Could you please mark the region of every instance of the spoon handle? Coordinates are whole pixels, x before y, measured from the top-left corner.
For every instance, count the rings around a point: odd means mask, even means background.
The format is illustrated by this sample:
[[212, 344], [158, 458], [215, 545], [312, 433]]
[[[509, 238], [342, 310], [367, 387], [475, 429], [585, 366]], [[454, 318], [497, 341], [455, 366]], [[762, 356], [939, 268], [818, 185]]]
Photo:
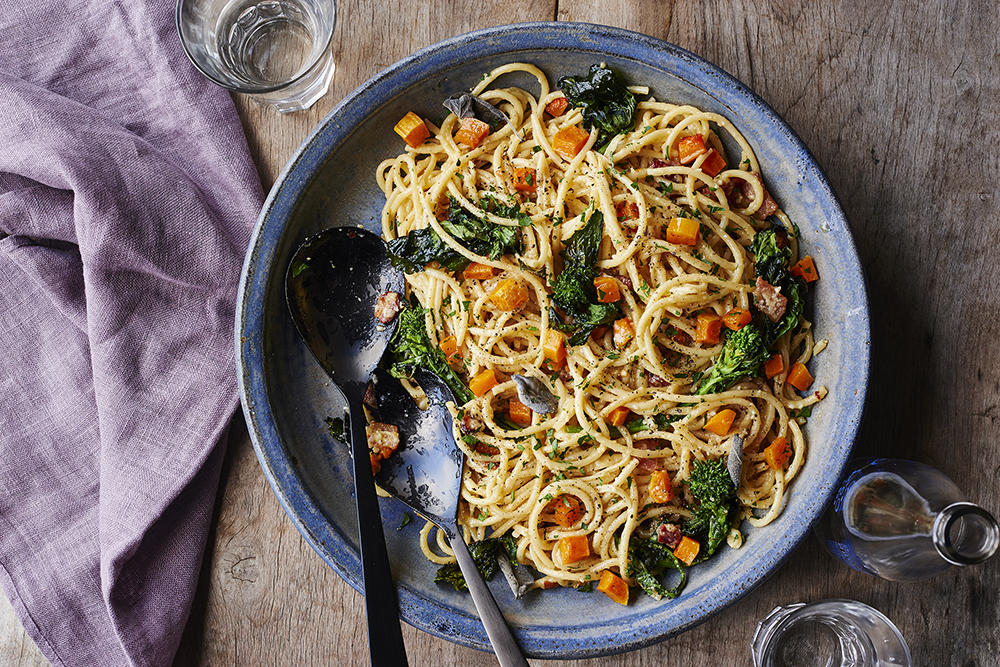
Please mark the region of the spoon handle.
[[363, 576], [370, 660], [373, 667], [408, 667], [400, 623], [398, 601], [394, 582], [391, 575], [380, 512], [373, 481], [361, 395], [349, 396], [353, 470], [356, 490], [356, 502], [359, 522], [360, 554]]
[[480, 573], [457, 527], [452, 526], [446, 533], [479, 614], [500, 664], [503, 667], [530, 667], [515, 639], [485, 581]]

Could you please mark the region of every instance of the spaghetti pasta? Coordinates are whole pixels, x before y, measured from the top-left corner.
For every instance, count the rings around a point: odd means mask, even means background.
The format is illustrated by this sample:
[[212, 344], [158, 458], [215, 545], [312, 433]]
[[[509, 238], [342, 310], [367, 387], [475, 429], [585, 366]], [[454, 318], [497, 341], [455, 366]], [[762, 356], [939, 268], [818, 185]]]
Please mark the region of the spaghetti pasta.
[[[581, 586], [610, 570], [632, 584], [627, 548], [633, 536], [655, 537], [659, 525], [679, 527], [691, 516], [693, 499], [686, 482], [696, 461], [725, 459], [734, 443], [742, 440], [742, 470], [727, 542], [741, 546], [740, 519], [764, 527], [780, 514], [789, 485], [805, 462], [806, 444], [796, 415], [823, 397], [822, 387], [801, 396], [784, 381], [793, 362], [807, 363], [814, 348], [811, 324], [795, 313], [793, 325], [768, 344], [768, 355], [781, 357], [783, 370], [769, 379], [752, 372], [713, 391], [699, 393], [737, 328], [754, 325], [727, 313], [743, 310], [761, 320], [765, 294], [751, 248], [757, 235], [772, 229], [786, 257], [797, 257], [796, 229], [768, 195], [752, 147], [726, 117], [690, 106], [648, 99], [637, 102], [630, 126], [599, 144], [599, 129], [587, 126], [582, 109], [562, 102], [565, 93], [552, 89], [545, 74], [532, 64], [512, 63], [488, 73], [471, 93], [504, 112], [510, 122], [493, 129], [473, 147], [455, 139], [461, 120], [452, 112], [438, 128], [428, 122], [431, 138], [378, 166], [377, 180], [387, 199], [382, 216], [383, 235], [391, 242], [428, 228], [456, 261], [446, 267], [435, 261], [407, 275], [407, 294], [423, 308], [427, 336], [436, 343], [446, 341], [452, 368], [467, 382], [490, 369], [496, 382], [463, 405], [453, 406], [456, 439], [466, 456], [460, 516], [468, 540], [508, 534], [516, 540], [518, 560], [540, 572], [536, 587]], [[602, 287], [575, 285], [590, 298], [586, 312], [602, 314], [600, 322], [569, 313], [558, 296], [560, 275], [571, 270], [575, 243], [596, 228], [596, 258], [577, 272], [597, 279]], [[461, 235], [454, 216], [472, 216], [516, 237], [516, 243], [486, 252]], [[514, 375], [531, 379], [558, 399], [558, 408], [547, 414], [528, 411], [519, 400]], [[421, 532], [422, 549], [433, 562], [446, 562], [452, 557], [445, 541], [428, 528]], [[764, 451], [777, 438], [785, 438], [793, 451], [787, 465], [769, 468]], [[494, 86], [498, 78], [513, 71], [535, 78], [539, 92]], [[590, 553], [568, 562], [556, 544], [573, 536], [585, 536]], [[728, 410], [726, 425], [705, 426], [721, 410]], [[739, 158], [727, 161], [722, 136]], [[517, 299], [506, 298], [509, 284], [521, 290]], [[463, 274], [454, 265], [484, 267]]]

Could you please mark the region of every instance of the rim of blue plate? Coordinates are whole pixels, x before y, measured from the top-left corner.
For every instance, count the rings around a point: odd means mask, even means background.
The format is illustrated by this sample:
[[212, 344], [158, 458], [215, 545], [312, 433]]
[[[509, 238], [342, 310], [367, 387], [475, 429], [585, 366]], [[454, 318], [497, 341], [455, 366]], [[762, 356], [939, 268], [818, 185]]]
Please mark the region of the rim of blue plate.
[[[372, 111], [390, 102], [413, 82], [432, 76], [446, 66], [492, 55], [544, 50], [571, 50], [633, 62], [679, 77], [686, 83], [715, 96], [722, 91], [728, 107], [765, 119], [823, 207], [825, 230], [835, 242], [842, 281], [857, 283], [846, 297], [838, 295], [849, 338], [844, 358], [851, 361], [846, 395], [837, 404], [836, 433], [825, 461], [831, 468], [804, 505], [798, 505], [764, 562], [727, 567], [727, 581], [705, 582], [698, 587], [697, 599], [675, 606], [669, 604], [650, 609], [637, 627], [633, 616], [620, 623], [591, 624], [573, 619], [568, 628], [511, 624], [517, 638], [528, 657], [559, 659], [594, 657], [639, 649], [688, 630], [739, 600], [777, 570], [805, 538], [836, 490], [836, 482], [850, 458], [863, 415], [870, 362], [870, 328], [865, 280], [850, 230], [834, 191], [809, 152], [792, 128], [767, 104], [734, 77], [696, 55], [667, 42], [626, 30], [593, 24], [542, 22], [501, 26], [463, 34], [417, 51], [377, 74], [342, 100], [309, 134], [282, 171], [267, 198], [257, 222], [245, 260], [238, 294], [235, 341], [240, 395], [253, 445], [264, 473], [284, 510], [308, 543], [349, 585], [361, 591], [360, 563], [356, 549], [338, 532], [313, 498], [282, 443], [275, 414], [271, 410], [264, 358], [268, 323], [265, 301], [269, 288], [284, 277], [283, 266], [275, 266], [276, 250], [299, 200], [328, 157]], [[477, 617], [460, 613], [397, 582], [402, 619], [421, 630], [473, 648], [489, 651], [489, 641]]]

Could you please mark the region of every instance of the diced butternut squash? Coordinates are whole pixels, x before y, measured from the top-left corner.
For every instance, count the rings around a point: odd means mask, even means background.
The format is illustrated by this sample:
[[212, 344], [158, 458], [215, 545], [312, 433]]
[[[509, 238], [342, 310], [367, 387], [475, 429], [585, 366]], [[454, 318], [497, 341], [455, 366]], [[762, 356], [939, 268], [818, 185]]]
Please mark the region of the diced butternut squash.
[[634, 339], [634, 328], [630, 318], [624, 318], [614, 321], [613, 328], [613, 343], [616, 349], [622, 350]]
[[419, 146], [430, 136], [430, 132], [425, 123], [416, 113], [410, 111], [395, 125], [394, 130], [411, 147], [415, 148]]
[[620, 406], [609, 412], [606, 421], [615, 426], [621, 426], [625, 423], [631, 412], [629, 408], [625, 406]]
[[682, 138], [677, 142], [678, 159], [681, 164], [691, 164], [702, 154], [707, 151], [704, 139], [701, 135], [691, 135]]
[[565, 360], [566, 356], [565, 342], [566, 338], [562, 332], [549, 328], [542, 343], [543, 354], [544, 358], [553, 362], [556, 364], [560, 364]]
[[529, 290], [521, 281], [514, 278], [505, 278], [499, 282], [490, 296], [490, 300], [495, 306], [501, 310], [509, 312], [514, 312], [520, 310], [529, 301]]
[[784, 371], [784, 361], [782, 355], [779, 353], [774, 353], [764, 365], [764, 370], [765, 376], [770, 380]]
[[796, 362], [791, 368], [786, 378], [786, 382], [797, 389], [801, 391], [807, 390], [814, 380], [812, 376], [803, 364]]
[[725, 158], [713, 149], [710, 149], [708, 154], [701, 164], [701, 170], [713, 178], [719, 174], [727, 165], [726, 164]]
[[536, 174], [535, 169], [524, 167], [522, 168], [515, 168], [514, 173], [514, 187], [517, 191], [535, 194], [537, 190]]
[[721, 334], [722, 324], [722, 319], [714, 313], [700, 313], [697, 317], [697, 322], [694, 340], [703, 344], [714, 345], [719, 343]]
[[775, 471], [783, 470], [788, 460], [794, 452], [791, 446], [784, 437], [778, 437], [766, 448], [764, 453], [766, 462], [769, 468]]
[[602, 574], [596, 589], [603, 593], [612, 600], [623, 605], [628, 605], [629, 589], [627, 582], [610, 571], [605, 569]]
[[565, 528], [568, 528], [576, 524], [583, 516], [585, 512], [583, 504], [576, 496], [569, 494], [562, 494], [552, 501], [553, 515], [553, 519], [555, 523]]
[[557, 542], [556, 547], [559, 551], [563, 565], [567, 565], [582, 560], [590, 555], [590, 548], [589, 541], [586, 535], [572, 535], [560, 538]]
[[736, 331], [750, 323], [752, 316], [750, 311], [742, 308], [734, 307], [723, 316], [723, 323], [731, 330]]
[[488, 124], [472, 116], [461, 119], [459, 129], [454, 136], [455, 141], [466, 145], [472, 148], [476, 148], [489, 133], [490, 129]]
[[477, 280], [484, 280], [492, 278], [496, 273], [496, 268], [489, 265], [476, 262], [472, 262], [463, 270], [463, 277], [468, 280], [474, 279]]
[[615, 204], [616, 216], [618, 220], [626, 220], [637, 219], [639, 216], [639, 207], [634, 201], [620, 201]]
[[440, 341], [439, 346], [449, 363], [451, 363], [459, 357], [457, 341], [456, 337], [452, 335], [446, 337]]
[[572, 125], [559, 130], [553, 138], [552, 143], [553, 150], [559, 155], [567, 160], [572, 160], [583, 148], [589, 140], [590, 134], [579, 126]]
[[593, 283], [597, 291], [598, 302], [603, 303], [614, 303], [619, 301], [621, 297], [618, 282], [615, 278], [605, 275], [595, 277]]
[[531, 424], [532, 420], [532, 409], [520, 401], [512, 398], [508, 403], [508, 415], [511, 421], [519, 425], [526, 426]]
[[700, 550], [700, 543], [696, 540], [688, 536], [683, 536], [680, 542], [673, 552], [678, 559], [689, 566], [693, 563]]
[[672, 483], [667, 470], [654, 470], [650, 477], [648, 485], [648, 490], [650, 497], [654, 502], [663, 504], [671, 501], [674, 497], [674, 493]]
[[734, 410], [726, 408], [718, 412], [711, 418], [707, 421], [704, 428], [713, 433], [720, 436], [724, 436], [728, 434], [736, 415]]
[[564, 96], [555, 98], [546, 105], [545, 110], [547, 112], [553, 117], [557, 117], [563, 114], [569, 106], [568, 99]]
[[811, 256], [805, 256], [789, 269], [791, 274], [799, 277], [807, 283], [810, 283], [817, 280], [819, 277], [815, 267], [814, 262]]
[[468, 385], [470, 389], [476, 397], [481, 397], [491, 389], [499, 384], [493, 369], [485, 369], [473, 378]]
[[664, 237], [666, 241], [680, 245], [695, 245], [699, 237], [700, 223], [696, 220], [690, 218], [676, 217], [670, 220]]

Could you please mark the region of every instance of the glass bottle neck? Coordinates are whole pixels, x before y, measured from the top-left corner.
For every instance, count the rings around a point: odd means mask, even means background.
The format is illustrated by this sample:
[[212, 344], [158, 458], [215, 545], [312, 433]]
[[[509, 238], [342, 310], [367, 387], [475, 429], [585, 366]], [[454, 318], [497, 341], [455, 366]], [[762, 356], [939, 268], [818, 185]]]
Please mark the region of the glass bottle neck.
[[991, 557], [1000, 546], [1000, 526], [991, 514], [976, 504], [965, 502], [958, 502], [946, 507], [935, 517], [931, 534], [934, 545], [942, 558], [954, 565], [970, 565], [980, 563]]

